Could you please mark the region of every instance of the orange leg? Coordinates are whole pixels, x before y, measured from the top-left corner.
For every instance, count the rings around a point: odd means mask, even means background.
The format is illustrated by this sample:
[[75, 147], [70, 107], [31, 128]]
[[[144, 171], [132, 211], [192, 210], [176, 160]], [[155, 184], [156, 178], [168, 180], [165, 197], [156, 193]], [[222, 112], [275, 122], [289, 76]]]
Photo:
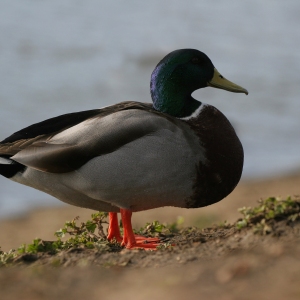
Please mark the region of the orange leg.
[[118, 221], [117, 213], [113, 212], [110, 212], [109, 215], [109, 223], [108, 234], [107, 239], [110, 241], [114, 239], [114, 238], [120, 243], [123, 241], [122, 237], [120, 233]]
[[124, 234], [122, 244], [124, 246], [128, 249], [138, 248], [149, 249], [155, 250], [156, 248], [159, 244], [159, 239], [154, 238], [150, 238], [148, 239], [145, 237], [137, 236], [137, 240], [133, 232], [132, 228], [131, 219], [132, 213], [130, 210], [124, 209], [120, 209], [123, 226]]

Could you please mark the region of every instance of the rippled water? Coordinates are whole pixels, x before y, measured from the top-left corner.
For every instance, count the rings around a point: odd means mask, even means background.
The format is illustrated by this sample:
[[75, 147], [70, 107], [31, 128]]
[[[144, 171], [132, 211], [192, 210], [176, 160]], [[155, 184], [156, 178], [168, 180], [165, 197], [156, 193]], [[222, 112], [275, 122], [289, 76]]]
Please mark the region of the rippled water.
[[[299, 135], [300, 125], [299, 85], [300, 81], [300, 2], [295, 0], [279, 1], [213, 1], [146, 1], [66, 1], [2, 0], [0, 14], [0, 85], [1, 117], [0, 140], [19, 129], [35, 122], [64, 113], [96, 108], [127, 100], [150, 102], [149, 86], [150, 74], [159, 60], [170, 51], [181, 48], [195, 48], [207, 53], [218, 69], [224, 76], [248, 89], [250, 94], [246, 96], [209, 88], [194, 93], [195, 97], [218, 107], [231, 121], [237, 130], [245, 149], [244, 177], [264, 177], [299, 169], [300, 165]], [[16, 213], [35, 205], [51, 205], [59, 202], [45, 194], [11, 182], [0, 177], [0, 216]]]

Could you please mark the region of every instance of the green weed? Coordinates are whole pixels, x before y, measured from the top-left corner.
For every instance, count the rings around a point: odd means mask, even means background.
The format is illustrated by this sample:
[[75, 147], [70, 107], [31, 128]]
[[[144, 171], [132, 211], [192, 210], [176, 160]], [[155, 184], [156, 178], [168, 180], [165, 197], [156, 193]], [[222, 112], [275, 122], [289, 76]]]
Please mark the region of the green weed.
[[180, 228], [184, 222], [184, 218], [180, 216], [179, 216], [176, 221], [176, 222], [169, 224], [161, 223], [158, 221], [154, 221], [151, 223], [146, 223], [146, 225], [138, 230], [134, 232], [137, 234], [141, 234], [146, 236], [155, 237], [162, 236], [160, 235], [166, 236], [174, 234], [179, 232]]
[[285, 218], [289, 222], [293, 222], [300, 219], [300, 201], [299, 197], [289, 197], [286, 199], [282, 199], [278, 197], [270, 197], [266, 199], [259, 201], [259, 205], [253, 208], [249, 207], [244, 207], [239, 209], [243, 216], [243, 218], [236, 222], [236, 226], [239, 230], [245, 227], [252, 227], [255, 233], [266, 234], [270, 233], [272, 230], [270, 225], [270, 221], [274, 220], [278, 221]]
[[17, 253], [13, 250], [9, 250], [9, 252], [4, 252], [0, 250], [0, 267], [12, 263], [17, 256]]

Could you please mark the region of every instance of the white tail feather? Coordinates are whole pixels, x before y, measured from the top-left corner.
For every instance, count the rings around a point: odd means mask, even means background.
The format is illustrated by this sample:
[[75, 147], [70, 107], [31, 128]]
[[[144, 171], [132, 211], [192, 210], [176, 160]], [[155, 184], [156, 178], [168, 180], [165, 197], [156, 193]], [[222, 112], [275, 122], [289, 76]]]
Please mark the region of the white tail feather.
[[0, 157], [0, 164], [12, 164], [13, 162], [13, 161], [7, 158]]

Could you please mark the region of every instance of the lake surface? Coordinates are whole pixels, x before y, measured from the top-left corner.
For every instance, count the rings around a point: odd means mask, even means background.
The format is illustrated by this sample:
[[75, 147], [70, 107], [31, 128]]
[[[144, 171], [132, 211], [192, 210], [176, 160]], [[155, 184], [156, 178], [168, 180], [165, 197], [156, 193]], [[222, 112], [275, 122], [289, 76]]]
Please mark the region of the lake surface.
[[[248, 89], [250, 95], [235, 94], [220, 90], [209, 88], [194, 92], [194, 97], [217, 107], [229, 118], [237, 131], [245, 149], [245, 162], [243, 178], [267, 177], [300, 169], [300, 87], [300, 2], [295, 0], [279, 1], [218, 1], [213, 2], [194, 0], [188, 2], [180, 1], [70, 1], [1, 0], [0, 8], [0, 117], [1, 121], [0, 140], [26, 126], [60, 114], [96, 108], [127, 100], [150, 102], [149, 83], [151, 72], [160, 59], [170, 51], [182, 48], [195, 48], [203, 51], [210, 57], [218, 70], [227, 78]], [[58, 200], [27, 187], [20, 185], [0, 177], [0, 217], [16, 214], [33, 207], [58, 204]]]

